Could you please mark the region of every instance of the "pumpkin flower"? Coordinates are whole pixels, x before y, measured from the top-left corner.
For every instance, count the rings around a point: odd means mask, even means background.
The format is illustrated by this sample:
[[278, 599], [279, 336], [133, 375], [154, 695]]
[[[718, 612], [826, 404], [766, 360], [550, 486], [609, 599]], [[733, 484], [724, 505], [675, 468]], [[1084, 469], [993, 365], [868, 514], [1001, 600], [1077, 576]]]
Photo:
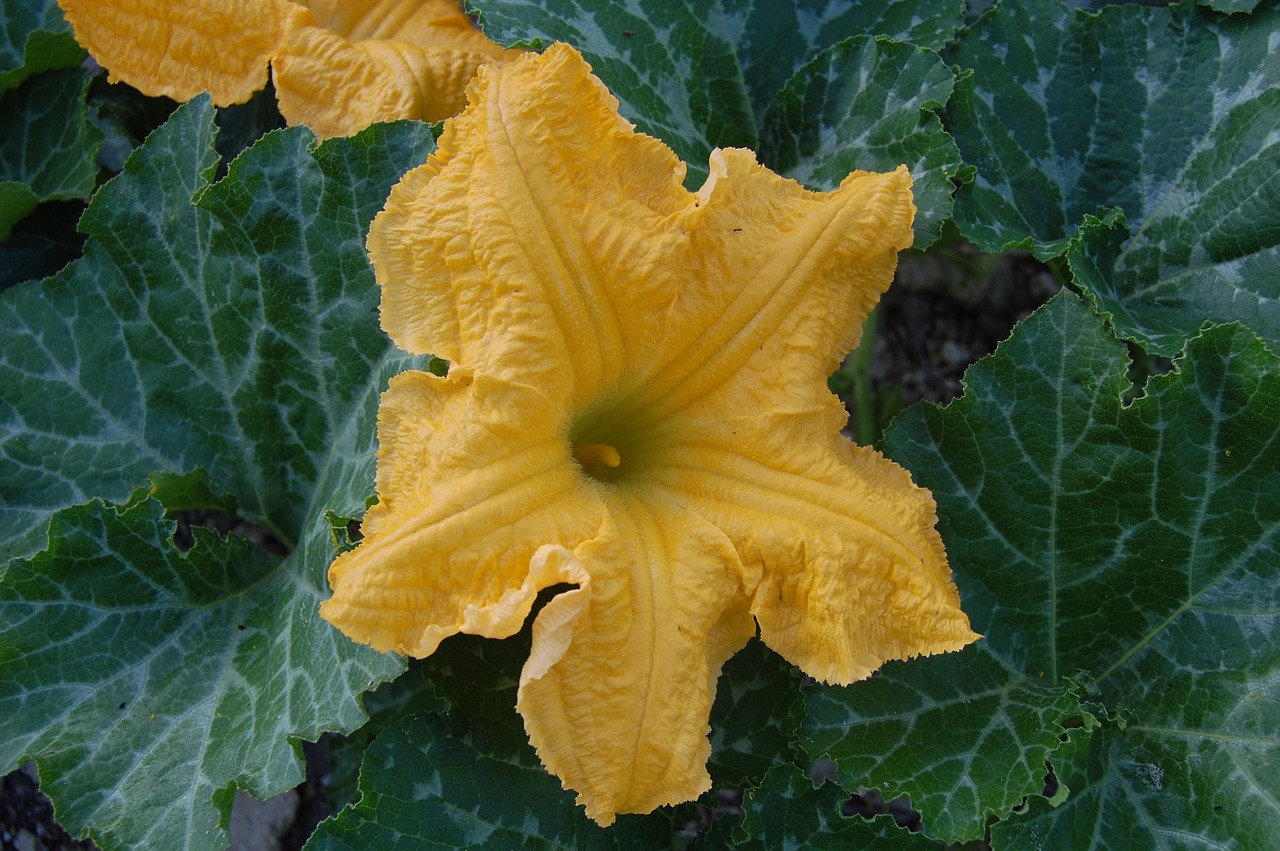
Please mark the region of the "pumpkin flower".
[[457, 113], [464, 106], [466, 85], [481, 64], [519, 55], [489, 42], [455, 0], [128, 0], [59, 0], [77, 39], [110, 74], [149, 95], [185, 101], [207, 89], [219, 106], [242, 102], [266, 85], [268, 63], [272, 68], [278, 105], [289, 124], [307, 124], [321, 137], [348, 135], [378, 121], [413, 118], [436, 122]]
[[761, 167], [747, 150], [716, 150], [706, 183], [694, 194], [682, 187], [686, 168], [661, 141], [636, 133], [577, 51], [557, 44], [544, 53], [481, 69], [462, 114], [448, 122], [436, 153], [394, 187], [367, 240], [382, 295], [382, 326], [403, 350], [449, 358], [447, 378], [413, 370], [393, 377], [378, 410], [377, 502], [364, 519], [362, 544], [334, 560], [323, 615], [353, 640], [422, 658], [455, 632], [502, 638], [519, 631], [541, 588], [567, 583], [538, 613], [516, 703], [536, 752], [598, 823], [693, 798], [708, 788], [708, 720], [720, 667], [757, 631], [767, 645], [820, 681], [843, 684], [867, 677], [886, 660], [955, 650], [973, 641], [935, 526], [935, 503], [898, 465], [840, 435], [847, 415], [825, 383], [894, 272], [897, 253], [912, 241], [911, 179], [905, 167], [889, 174], [853, 173], [833, 193], [814, 193]]

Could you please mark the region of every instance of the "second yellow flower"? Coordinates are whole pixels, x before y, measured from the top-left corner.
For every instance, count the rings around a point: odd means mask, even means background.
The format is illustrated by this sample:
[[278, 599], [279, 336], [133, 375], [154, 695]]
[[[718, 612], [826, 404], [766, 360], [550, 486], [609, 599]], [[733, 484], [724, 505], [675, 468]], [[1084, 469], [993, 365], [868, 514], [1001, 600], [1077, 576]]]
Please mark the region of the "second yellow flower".
[[265, 86], [270, 64], [280, 108], [289, 124], [307, 124], [321, 137], [352, 134], [374, 122], [408, 118], [438, 121], [457, 113], [465, 103], [465, 87], [481, 64], [516, 56], [487, 40], [454, 0], [130, 0], [59, 0], [78, 40], [115, 80], [121, 80], [149, 95], [186, 100], [207, 89], [219, 106], [241, 102]]

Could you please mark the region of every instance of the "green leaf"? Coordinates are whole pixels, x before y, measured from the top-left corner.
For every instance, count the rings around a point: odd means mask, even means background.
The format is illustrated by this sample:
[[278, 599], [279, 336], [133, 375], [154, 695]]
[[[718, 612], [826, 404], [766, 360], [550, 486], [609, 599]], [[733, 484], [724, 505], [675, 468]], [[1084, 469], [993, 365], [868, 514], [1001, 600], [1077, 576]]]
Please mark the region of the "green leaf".
[[97, 156], [104, 135], [90, 120], [85, 99], [91, 76], [82, 69], [74, 68], [46, 72], [32, 77], [16, 88], [0, 96], [0, 126], [10, 129], [0, 136], [0, 239], [7, 238], [13, 225], [28, 214], [38, 203], [51, 200], [86, 198], [93, 190], [98, 173]]
[[314, 739], [330, 725], [357, 725], [363, 717], [352, 695], [372, 672], [342, 660], [343, 645], [316, 614], [317, 590], [298, 591], [298, 577], [279, 567], [279, 560], [240, 538], [195, 529], [196, 547], [184, 555], [172, 545], [173, 524], [164, 522], [162, 505], [140, 493], [120, 509], [97, 501], [59, 513], [51, 526], [49, 549], [29, 561], [12, 561], [0, 584], [0, 715], [6, 718], [6, 739], [0, 747], [0, 770], [8, 771], [30, 758], [38, 760], [43, 790], [55, 801], [60, 821], [72, 831], [91, 834], [102, 847], [223, 848], [233, 780], [264, 797], [302, 781], [295, 737]]
[[205, 509], [212, 509], [232, 514], [236, 511], [235, 500], [227, 495], [217, 493], [203, 470], [198, 470], [193, 473], [181, 475], [167, 472], [158, 472], [150, 478], [150, 496], [157, 500], [171, 516], [175, 512]]
[[[403, 660], [353, 645], [317, 616], [335, 543], [326, 513], [359, 517], [372, 491], [377, 396], [391, 374], [426, 361], [397, 355], [376, 324], [377, 291], [362, 247], [369, 223], [394, 181], [432, 148], [422, 124], [385, 125], [313, 149], [309, 131], [299, 128], [270, 135], [237, 159], [225, 180], [211, 187], [213, 110], [204, 97], [184, 106], [131, 158], [123, 174], [97, 193], [81, 224], [91, 236], [84, 257], [55, 278], [4, 292], [0, 371], [6, 384], [0, 477], [10, 549], [23, 555], [48, 543], [48, 552], [13, 563], [1, 580], [0, 703], [11, 737], [0, 752], [7, 767], [34, 756], [64, 824], [81, 833], [91, 826], [103, 847], [215, 848], [226, 843], [221, 829], [237, 784], [262, 798], [301, 780], [295, 741], [355, 728], [366, 719], [356, 696], [403, 671]], [[88, 499], [124, 502], [128, 487], [157, 473], [157, 493], [176, 504], [232, 498], [242, 515], [293, 547], [287, 558], [271, 557], [233, 536], [223, 541], [197, 530], [197, 546], [186, 556], [176, 550], [159, 501], [136, 497], [121, 510]], [[135, 724], [118, 721], [121, 703], [140, 708]], [[171, 477], [199, 467], [207, 475], [181, 484]]]
[[5, 240], [9, 237], [12, 226], [27, 216], [39, 205], [40, 198], [29, 186], [20, 181], [0, 181], [0, 240]]
[[49, 70], [68, 67], [79, 64], [85, 57], [85, 52], [75, 41], [56, 0], [6, 0], [0, 11], [0, 95], [18, 85], [29, 76]]
[[[88, 196], [97, 174], [96, 157], [102, 134], [90, 123], [84, 103], [90, 73], [69, 68], [82, 62], [86, 52], [76, 43], [55, 0], [11, 0], [0, 11], [0, 128], [6, 128], [0, 134], [0, 241], [9, 239], [11, 228], [44, 201]], [[51, 247], [28, 237], [15, 256], [0, 257], [15, 266], [0, 274], [0, 285], [27, 278], [25, 270], [39, 271], [48, 265], [30, 257], [32, 247]], [[8, 256], [12, 247], [5, 245], [3, 251]]]
[[529, 649], [530, 625], [518, 637], [497, 641], [460, 636], [448, 639], [426, 664], [439, 689], [454, 705], [447, 717], [427, 713], [404, 719], [379, 736], [367, 751], [360, 782], [361, 800], [322, 824], [307, 845], [308, 851], [367, 849], [566, 847], [590, 849], [670, 847], [673, 826], [665, 813], [646, 816], [622, 816], [607, 830], [588, 820], [570, 792], [542, 767], [514, 710], [519, 673]]
[[762, 117], [790, 77], [826, 50], [851, 37], [862, 36], [881, 36], [935, 50], [941, 49], [961, 27], [963, 2], [959, 0], [883, 0], [876, 2], [861, 0], [836, 4], [820, 0], [759, 0], [748, 5], [744, 18], [734, 14], [731, 8], [726, 14], [729, 23], [742, 22], [733, 28], [735, 50], [757, 117]]
[[960, 652], [887, 665], [868, 680], [846, 688], [816, 687], [807, 695], [802, 744], [811, 755], [826, 755], [838, 764], [840, 781], [846, 789], [877, 788], [887, 799], [906, 794], [923, 817], [925, 833], [954, 843], [982, 837], [987, 813], [1005, 816], [1030, 795], [1039, 794], [1045, 785], [1046, 759], [1060, 745], [1067, 723], [1080, 723], [1081, 710], [1074, 683], [1047, 683], [1019, 671], [981, 642]]
[[[664, 847], [670, 844], [673, 825], [670, 810], [646, 817], [626, 816], [605, 832], [584, 817], [572, 797], [538, 762], [514, 707], [519, 674], [529, 651], [528, 625], [520, 636], [500, 642], [461, 637], [447, 641], [434, 656], [411, 668], [410, 673], [367, 697], [372, 724], [354, 733], [353, 740], [366, 739], [383, 720], [403, 719], [408, 700], [422, 690], [414, 671], [425, 671], [453, 707], [449, 721], [423, 716], [397, 724], [366, 752], [360, 802], [326, 824], [309, 848], [397, 847], [388, 838], [397, 833], [414, 839], [404, 847], [430, 840], [449, 848], [453, 842], [501, 847], [556, 842], [584, 847]], [[799, 679], [793, 668], [755, 640], [726, 664], [711, 717], [713, 753], [708, 766], [715, 783], [739, 787], [760, 781], [771, 767], [788, 761], [791, 737], [799, 720]], [[401, 774], [408, 770], [418, 778], [409, 784]], [[450, 827], [438, 839], [441, 820]], [[416, 789], [413, 798], [404, 798], [406, 788]], [[508, 790], [508, 794], [494, 796], [492, 789]], [[406, 768], [406, 751], [415, 762]], [[334, 760], [352, 755], [340, 750]], [[438, 773], [438, 783], [424, 780]], [[381, 705], [384, 693], [392, 706]]]
[[1132, 234], [1101, 234], [1087, 227], [1072, 266], [1125, 336], [1147, 343], [1159, 354], [1173, 355], [1205, 319], [1245, 321], [1268, 340], [1280, 340], [1280, 207], [1280, 140], [1272, 130], [1280, 101], [1280, 56], [1270, 45], [1280, 22], [1280, 4], [1271, 1], [1249, 16], [1223, 17], [1186, 2], [1171, 8], [1108, 7], [1096, 15], [1070, 11], [1054, 0], [1009, 0], [965, 33], [948, 59], [973, 72], [961, 80], [946, 113], [963, 157], [977, 167], [977, 180], [958, 194], [956, 218], [963, 232], [987, 251], [1025, 244], [1043, 258], [1060, 255], [1085, 218], [1121, 208]]
[[1245, 13], [1252, 12], [1258, 5], [1261, 0], [1200, 0], [1201, 4], [1217, 11], [1230, 14], [1243, 12]]
[[124, 174], [99, 190], [79, 226], [90, 236], [83, 259], [39, 285], [13, 288], [0, 300], [0, 375], [7, 387], [0, 441], [0, 514], [10, 534], [1, 549], [24, 555], [39, 549], [50, 513], [96, 496], [118, 503], [153, 473], [206, 469], [217, 492], [233, 495], [244, 517], [292, 546], [319, 509], [312, 504], [318, 482], [335, 462], [334, 441], [349, 428], [354, 405], [376, 393], [392, 348], [376, 322], [377, 292], [363, 247], [366, 227], [400, 173], [424, 159], [432, 140], [422, 124], [388, 125], [314, 149], [305, 128], [270, 134], [237, 161], [224, 181], [208, 186], [217, 162], [211, 143], [212, 108], [204, 99], [184, 107], [129, 161]]
[[759, 782], [771, 767], [791, 758], [791, 743], [799, 723], [801, 707], [799, 674], [796, 669], [767, 648], [759, 640], [754, 640], [727, 662], [719, 679], [716, 696], [710, 716], [712, 752], [708, 766], [714, 785], [740, 788]]
[[966, 0], [965, 7], [964, 21], [966, 26], [970, 26], [995, 5], [996, 0]]
[[706, 159], [716, 146], [759, 147], [753, 108], [739, 67], [731, 34], [740, 29], [727, 22], [724, 10], [707, 0], [676, 4], [645, 0], [629, 6], [617, 0], [587, 4], [571, 0], [554, 0], [537, 4], [523, 0], [483, 0], [469, 4], [479, 13], [481, 27], [490, 38], [504, 44], [525, 44], [540, 48], [560, 40], [578, 48], [619, 101], [622, 114], [635, 122], [642, 131], [666, 141], [689, 166], [691, 184], [700, 184], [707, 174]]
[[962, 172], [959, 152], [935, 113], [950, 97], [955, 77], [934, 52], [881, 38], [859, 37], [840, 43], [825, 51], [794, 75], [767, 111], [762, 126], [761, 159], [785, 175], [817, 189], [831, 190], [852, 170], [888, 171], [905, 162], [915, 179], [915, 248], [924, 249], [939, 237], [942, 224], [951, 214], [953, 182]]
[[[653, 0], [625, 3], [620, 0], [586, 4], [571, 0], [532, 3], [525, 0], [474, 0], [483, 29], [498, 42], [541, 46], [564, 40], [579, 49], [620, 102], [622, 112], [644, 132], [664, 140], [689, 166], [688, 184], [699, 185], [706, 178], [708, 156], [714, 147], [745, 147], [760, 151], [764, 118], [786, 80], [825, 51], [851, 36], [875, 34], [918, 39], [929, 46], [940, 46], [960, 25], [963, 4], [958, 0], [930, 3], [914, 0], [875, 3], [859, 0], [837, 6], [817, 1], [766, 0], [743, 9], [705, 0], [674, 4]], [[896, 124], [870, 107], [877, 95], [857, 99], [849, 86], [829, 96], [846, 118], [829, 126], [841, 135], [829, 144], [855, 147], [858, 136]], [[931, 97], [895, 87], [883, 107], [903, 110], [908, 138], [898, 143], [914, 150], [913, 135]], [[879, 66], [875, 55], [851, 56], [847, 50], [831, 62], [844, 73], [864, 76]], [[896, 167], [902, 160], [886, 165], [859, 159], [861, 169]], [[801, 122], [817, 122], [821, 115], [805, 113]], [[822, 109], [822, 101], [815, 98], [814, 109]]]
[[[1023, 848], [1029, 844], [1066, 849], [1098, 847], [1144, 849], [1203, 846], [1269, 850], [1274, 844], [1275, 821], [1264, 815], [1276, 805], [1259, 796], [1259, 789], [1274, 797], [1274, 780], [1268, 790], [1265, 780], [1275, 771], [1275, 764], [1259, 764], [1257, 756], [1244, 749], [1224, 750], [1195, 746], [1174, 750], [1147, 747], [1140, 730], [1131, 732], [1124, 723], [1113, 723], [1084, 742], [1073, 738], [1055, 754], [1055, 772], [1064, 786], [1072, 791], [1067, 801], [1054, 809], [1042, 799], [1030, 801], [1025, 814], [993, 827], [992, 840], [994, 848]], [[1225, 774], [1248, 772], [1259, 782], [1218, 787], [1205, 782], [1214, 774]], [[1188, 821], [1214, 826], [1214, 833], [1227, 839], [1220, 844], [1206, 838], [1211, 831], [1183, 832], [1168, 825]], [[1166, 789], [1194, 789], [1193, 797], [1180, 799], [1166, 793]], [[1108, 817], [1108, 811], [1118, 806], [1138, 817]], [[1217, 763], [1209, 773], [1198, 769], [1204, 762]], [[1095, 829], [1082, 836], [1081, 824], [1096, 825]], [[1276, 698], [1264, 693], [1255, 698], [1259, 703]], [[1231, 796], [1244, 793], [1245, 802], [1237, 804]], [[1268, 732], [1274, 737], [1274, 719]], [[1169, 813], [1171, 803], [1179, 812]], [[1242, 739], [1255, 738], [1246, 732]]]
[[[1071, 790], [1066, 804], [1053, 811], [1032, 801], [1041, 834], [1051, 829], [1072, 840], [1065, 847], [1165, 847], [1195, 842], [1261, 847], [1279, 832], [1280, 702], [1276, 701], [1280, 648], [1272, 639], [1280, 613], [1280, 363], [1253, 335], [1237, 326], [1212, 326], [1193, 339], [1171, 373], [1150, 379], [1143, 395], [1124, 406], [1126, 352], [1076, 297], [1063, 293], [1018, 327], [1010, 340], [968, 372], [965, 396], [945, 409], [917, 405], [897, 420], [886, 437], [886, 446], [939, 501], [940, 526], [966, 606], [989, 650], [1029, 679], [1064, 685], [1081, 670], [1092, 678], [1109, 713], [1129, 719], [1123, 730], [1109, 728], [1106, 746], [1076, 745], [1094, 755], [1081, 767], [1079, 753], [1063, 753], [1061, 776]], [[973, 743], [956, 743], [957, 754], [973, 750]], [[1111, 841], [1126, 830], [1133, 841]]]
[[328, 742], [331, 767], [328, 784], [324, 787], [326, 796], [335, 810], [359, 800], [358, 773], [364, 756], [375, 737], [405, 718], [422, 713], [437, 713], [445, 710], [447, 705], [426, 675], [422, 663], [410, 660], [409, 671], [364, 696], [364, 708], [370, 719], [364, 724], [344, 737], [332, 737]]
[[890, 816], [878, 816], [873, 819], [842, 815], [841, 808], [850, 795], [834, 783], [826, 782], [815, 788], [813, 782], [795, 766], [783, 765], [771, 770], [760, 787], [749, 792], [743, 802], [744, 817], [742, 828], [751, 838], [738, 847], [754, 849], [802, 848], [807, 849], [864, 849], [870, 851], [939, 851], [943, 846], [921, 834], [898, 827]]
[[[1167, 6], [1179, 0], [1059, 0], [1065, 5], [1072, 8], [1096, 11], [1108, 6], [1119, 5], [1158, 6]], [[1205, 0], [1198, 0], [1203, 5], [1211, 5]]]

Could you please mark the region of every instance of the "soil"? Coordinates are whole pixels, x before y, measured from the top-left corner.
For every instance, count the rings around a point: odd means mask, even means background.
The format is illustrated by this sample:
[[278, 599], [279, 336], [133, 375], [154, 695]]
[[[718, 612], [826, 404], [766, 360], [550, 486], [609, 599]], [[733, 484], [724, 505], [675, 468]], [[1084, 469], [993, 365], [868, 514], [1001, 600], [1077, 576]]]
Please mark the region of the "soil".
[[86, 851], [97, 847], [89, 841], [75, 841], [54, 819], [53, 809], [48, 798], [39, 792], [34, 762], [0, 778], [0, 848], [4, 851]]
[[900, 387], [904, 407], [922, 399], [942, 404], [961, 394], [961, 379], [968, 366], [988, 354], [1011, 333], [1012, 327], [1059, 291], [1060, 285], [1052, 272], [1027, 252], [1009, 252], [999, 255], [984, 255], [968, 242], [957, 242], [950, 249], [902, 256], [894, 284], [881, 300], [870, 373], [874, 388], [888, 394]]

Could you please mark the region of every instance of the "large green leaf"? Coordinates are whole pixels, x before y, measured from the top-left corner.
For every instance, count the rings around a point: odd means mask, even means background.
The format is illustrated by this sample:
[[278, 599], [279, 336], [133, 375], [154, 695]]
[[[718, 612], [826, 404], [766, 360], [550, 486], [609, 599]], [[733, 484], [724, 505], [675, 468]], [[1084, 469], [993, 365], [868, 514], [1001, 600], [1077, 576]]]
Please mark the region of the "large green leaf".
[[56, 0], [7, 0], [0, 8], [0, 94], [16, 86], [31, 75], [48, 70], [73, 66], [82, 61], [86, 52], [77, 45]]
[[[889, 664], [869, 680], [846, 688], [817, 688], [806, 698], [807, 718], [803, 726], [803, 744], [813, 755], [827, 755], [838, 764], [840, 781], [847, 789], [878, 788], [887, 799], [906, 794], [923, 817], [925, 832], [953, 843], [982, 837], [987, 814], [1007, 815], [1029, 795], [1039, 794], [1045, 785], [1046, 763], [1069, 726], [1084, 723], [1074, 683], [1045, 683], [1037, 676], [1023, 673], [982, 643], [959, 653]], [[966, 610], [974, 608], [966, 595]]]
[[826, 0], [755, 0], [751, 3], [728, 7], [724, 12], [726, 27], [720, 31], [729, 33], [756, 116], [761, 118], [778, 92], [793, 74], [827, 49], [850, 37], [862, 35], [883, 36], [934, 50], [942, 49], [962, 25], [963, 0], [890, 0], [831, 3]]
[[1280, 55], [1271, 45], [1280, 21], [1280, 5], [1273, 0], [1250, 14], [1225, 17], [1185, 1], [1174, 7], [1111, 6], [1096, 14], [1069, 10], [1056, 0], [1008, 0], [966, 32], [948, 58], [973, 73], [961, 79], [946, 112], [963, 157], [977, 167], [977, 180], [958, 194], [956, 218], [963, 232], [986, 250], [1026, 244], [1042, 257], [1059, 255], [1087, 217], [1121, 208], [1130, 230], [1117, 232], [1091, 225], [1071, 266], [1126, 336], [1147, 342], [1159, 353], [1172, 356], [1205, 319], [1243, 321], [1270, 341], [1280, 338], [1280, 152], [1274, 117], [1280, 108]]
[[[1079, 299], [1063, 293], [1017, 328], [1012, 338], [968, 373], [965, 396], [945, 409], [917, 406], [901, 416], [886, 436], [886, 447], [938, 498], [941, 528], [965, 603], [989, 650], [1028, 680], [1053, 686], [1084, 671], [1096, 684], [1106, 714], [1128, 723], [1109, 722], [1101, 745], [1074, 733], [1072, 750], [1047, 756], [1071, 793], [1057, 810], [1033, 800], [1024, 837], [1054, 831], [1065, 847], [1165, 847], [1196, 843], [1260, 848], [1280, 832], [1280, 701], [1280, 646], [1273, 640], [1280, 606], [1280, 363], [1253, 335], [1237, 326], [1211, 327], [1192, 340], [1171, 373], [1150, 379], [1143, 394], [1126, 407], [1126, 352]], [[978, 752], [975, 742], [955, 743], [956, 753]]]
[[[30, 214], [42, 201], [86, 197], [93, 188], [97, 174], [96, 157], [103, 135], [90, 122], [85, 100], [90, 72], [69, 67], [81, 63], [86, 53], [76, 43], [55, 0], [12, 0], [0, 8], [0, 240], [8, 239], [12, 226]], [[17, 266], [41, 267], [21, 256], [11, 256], [6, 245], [3, 258]], [[13, 282], [21, 273], [0, 272], [0, 286]], [[41, 243], [27, 239], [28, 245]]]
[[[1058, 0], [1068, 7], [1097, 11], [1107, 6], [1116, 5], [1167, 6], [1179, 2], [1179, 0]], [[1212, 0], [1198, 0], [1203, 5], [1213, 5]]]
[[[4, 292], [0, 370], [6, 385], [0, 477], [9, 547], [18, 554], [47, 551], [12, 563], [0, 582], [0, 717], [7, 718], [1, 768], [34, 756], [63, 821], [74, 831], [92, 830], [106, 847], [219, 848], [234, 783], [264, 796], [300, 781], [295, 740], [353, 728], [365, 720], [356, 695], [403, 670], [403, 661], [351, 644], [317, 616], [340, 517], [359, 517], [372, 493], [374, 421], [378, 391], [411, 360], [396, 354], [376, 324], [377, 291], [362, 248], [367, 226], [395, 179], [431, 149], [430, 134], [421, 124], [387, 125], [313, 149], [310, 132], [300, 128], [269, 135], [237, 160], [224, 180], [211, 186], [213, 109], [204, 97], [181, 108], [131, 159], [123, 174], [97, 194], [81, 224], [92, 235], [84, 257], [57, 277]], [[236, 505], [241, 516], [265, 527], [293, 549], [287, 558], [268, 555], [241, 540], [200, 534], [190, 554], [178, 553], [162, 509]], [[155, 472], [154, 498], [135, 493], [123, 509], [87, 499], [122, 502]], [[180, 475], [198, 467], [208, 474], [191, 481]]]
[[959, 153], [934, 110], [943, 108], [951, 94], [955, 78], [934, 52], [881, 38], [860, 37], [846, 40], [825, 51], [795, 74], [766, 112], [762, 127], [761, 158], [774, 168], [808, 186], [829, 191], [853, 170], [887, 170], [902, 162], [908, 165], [916, 182], [915, 201], [918, 211], [914, 225], [917, 249], [926, 247], [938, 237], [943, 221], [950, 217], [953, 180], [962, 173]]
[[540, 46], [563, 40], [578, 48], [620, 101], [622, 113], [647, 133], [666, 141], [688, 166], [690, 184], [701, 184], [712, 148], [736, 146], [757, 150], [763, 163], [819, 189], [830, 189], [852, 169], [888, 171], [906, 162], [930, 205], [917, 230], [917, 246], [932, 242], [938, 224], [950, 214], [951, 177], [960, 169], [957, 155], [935, 114], [950, 93], [950, 73], [933, 53], [867, 37], [853, 46], [841, 43], [854, 36], [885, 35], [939, 47], [959, 27], [963, 8], [960, 0], [828, 3], [811, 0], [766, 0], [738, 7], [702, 0], [687, 3], [556, 0], [540, 4], [521, 0], [475, 0], [486, 34], [501, 42]]
[[182, 473], [203, 466], [220, 492], [235, 495], [241, 514], [292, 546], [315, 511], [316, 484], [333, 459], [334, 439], [349, 427], [350, 411], [376, 387], [375, 365], [387, 355], [390, 345], [376, 323], [377, 292], [363, 247], [365, 229], [394, 181], [407, 167], [424, 159], [431, 139], [421, 124], [375, 128], [351, 140], [336, 140], [311, 152], [311, 136], [302, 129], [271, 134], [235, 163], [227, 180], [208, 185], [217, 161], [211, 142], [212, 108], [203, 100], [190, 104], [129, 161], [123, 175], [99, 191], [80, 224], [90, 238], [83, 258], [52, 279], [7, 291], [0, 303], [0, 376], [7, 386], [0, 439], [1, 516], [9, 535], [0, 550], [23, 555], [41, 547], [44, 525], [52, 511], [96, 497], [120, 503], [154, 471]]
[[321, 825], [306, 846], [309, 851], [336, 851], [340, 849], [499, 848], [535, 847], [601, 849], [670, 847], [673, 827], [670, 815], [622, 816], [607, 830], [590, 821], [574, 803], [574, 795], [542, 767], [514, 709], [520, 669], [529, 650], [530, 629], [527, 625], [520, 636], [499, 642], [467, 636], [451, 638], [425, 663], [439, 690], [454, 704], [448, 715], [422, 714], [401, 720], [377, 738], [366, 753], [361, 772], [361, 800]]
[[42, 201], [87, 197], [93, 190], [98, 173], [96, 157], [104, 135], [90, 120], [85, 98], [91, 75], [82, 69], [60, 69], [36, 75], [0, 97], [0, 127], [7, 128], [0, 135], [0, 239], [7, 238], [11, 227]]
[[141, 493], [122, 509], [95, 502], [59, 513], [51, 526], [49, 548], [32, 560], [12, 562], [0, 586], [0, 672], [0, 713], [6, 720], [0, 770], [9, 770], [30, 758], [38, 760], [43, 790], [55, 801], [61, 822], [72, 831], [91, 834], [101, 847], [222, 848], [234, 782], [263, 797], [285, 790], [303, 779], [295, 740], [316, 738], [326, 729], [356, 727], [364, 717], [354, 697], [371, 678], [389, 676], [386, 662], [356, 652], [317, 616], [319, 593], [311, 577], [299, 577], [296, 567], [233, 535], [224, 540], [197, 528], [195, 546], [187, 555], [177, 551], [161, 504]]

